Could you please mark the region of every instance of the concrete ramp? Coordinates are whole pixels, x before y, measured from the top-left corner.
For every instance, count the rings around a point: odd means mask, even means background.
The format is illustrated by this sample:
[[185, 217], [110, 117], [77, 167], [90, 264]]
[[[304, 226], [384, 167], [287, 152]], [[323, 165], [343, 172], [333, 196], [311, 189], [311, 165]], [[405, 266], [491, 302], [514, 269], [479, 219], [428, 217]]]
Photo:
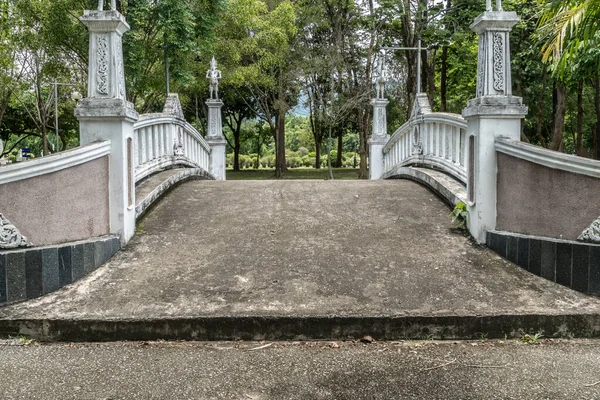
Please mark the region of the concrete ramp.
[[40, 299], [0, 309], [0, 332], [29, 334], [47, 340], [180, 339], [350, 339], [370, 335], [379, 339], [505, 337], [539, 332], [547, 336], [571, 336], [594, 337], [600, 336], [600, 300], [536, 277], [476, 244], [451, 225], [448, 207], [427, 189], [411, 181], [191, 181], [174, 188], [140, 222], [135, 239], [108, 264], [81, 281]]

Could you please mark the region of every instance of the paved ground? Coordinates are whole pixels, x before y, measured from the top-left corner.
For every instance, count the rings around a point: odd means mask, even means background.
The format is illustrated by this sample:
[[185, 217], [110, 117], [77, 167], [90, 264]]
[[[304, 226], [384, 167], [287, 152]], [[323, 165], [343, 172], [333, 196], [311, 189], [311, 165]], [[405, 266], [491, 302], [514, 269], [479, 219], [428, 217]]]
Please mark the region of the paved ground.
[[279, 343], [257, 350], [249, 350], [266, 345], [262, 343], [225, 342], [70, 344], [17, 347], [3, 346], [0, 340], [0, 384], [3, 400], [67, 399], [127, 399], [226, 399], [230, 400], [301, 399], [432, 399], [508, 399], [529, 400], [552, 399], [600, 399], [600, 341], [547, 342], [539, 345], [518, 344], [514, 342], [406, 342], [365, 344], [344, 342]]
[[[269, 317], [453, 317], [596, 315], [600, 314], [600, 299], [584, 295], [532, 275], [472, 242], [451, 226], [448, 208], [429, 191], [411, 181], [243, 181], [233, 182], [191, 181], [174, 189], [138, 224], [140, 232], [127, 247], [102, 268], [80, 281], [55, 293], [26, 303], [0, 308], [0, 320], [157, 320], [179, 318], [260, 316]], [[515, 319], [502, 322], [504, 331], [513, 333], [508, 325]]]

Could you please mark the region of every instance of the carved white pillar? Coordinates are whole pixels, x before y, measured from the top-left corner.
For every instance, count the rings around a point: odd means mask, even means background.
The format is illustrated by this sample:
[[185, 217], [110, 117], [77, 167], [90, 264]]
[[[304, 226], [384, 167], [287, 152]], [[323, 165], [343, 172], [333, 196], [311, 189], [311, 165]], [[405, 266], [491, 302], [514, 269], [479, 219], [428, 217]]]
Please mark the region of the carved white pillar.
[[372, 137], [368, 140], [369, 148], [369, 180], [378, 180], [383, 176], [384, 170], [384, 159], [383, 150], [389, 140], [389, 136], [387, 133], [387, 120], [386, 107], [388, 103], [388, 99], [381, 99], [377, 98], [372, 100], [373, 112]]
[[210, 159], [210, 173], [218, 180], [226, 180], [226, 140], [222, 132], [222, 118], [221, 109], [223, 105], [223, 102], [217, 99], [211, 99], [206, 101], [206, 105], [208, 106], [208, 131], [206, 139], [211, 148]]
[[501, 12], [501, 3], [498, 1], [498, 11], [486, 11], [475, 20], [471, 27], [479, 36], [479, 54], [476, 98], [469, 101], [462, 114], [468, 121], [467, 136], [467, 155], [466, 159], [468, 174], [467, 190], [468, 194], [468, 209], [469, 213], [468, 228], [475, 239], [480, 243], [486, 243], [486, 233], [496, 228], [496, 199], [497, 167], [495, 147], [495, 139], [501, 136], [520, 141], [521, 123], [528, 110], [522, 103], [522, 98], [512, 96], [510, 45], [510, 31], [520, 20], [515, 12]]
[[122, 35], [130, 28], [123, 17], [117, 10], [86, 10], [80, 19], [89, 31], [88, 97], [82, 100], [74, 111], [80, 123], [80, 144], [84, 145], [99, 140], [111, 140], [109, 192], [110, 212], [110, 233], [120, 235], [122, 244], [126, 244], [135, 232], [134, 139], [133, 123], [139, 118], [132, 104], [126, 100], [122, 47]]

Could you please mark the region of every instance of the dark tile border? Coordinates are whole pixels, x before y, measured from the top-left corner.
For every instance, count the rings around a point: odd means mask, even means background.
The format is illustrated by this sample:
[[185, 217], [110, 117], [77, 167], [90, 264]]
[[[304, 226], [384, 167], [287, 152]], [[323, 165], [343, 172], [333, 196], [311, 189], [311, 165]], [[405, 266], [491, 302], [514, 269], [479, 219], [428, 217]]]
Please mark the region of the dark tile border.
[[5, 251], [0, 252], [0, 305], [35, 298], [54, 291], [83, 277], [108, 261], [120, 248], [120, 241], [118, 237], [112, 236], [106, 236], [83, 242], [64, 244], [53, 246]]
[[531, 273], [584, 293], [600, 295], [600, 245], [523, 235], [506, 232], [493, 231], [487, 233], [487, 246], [503, 257], [515, 263]]

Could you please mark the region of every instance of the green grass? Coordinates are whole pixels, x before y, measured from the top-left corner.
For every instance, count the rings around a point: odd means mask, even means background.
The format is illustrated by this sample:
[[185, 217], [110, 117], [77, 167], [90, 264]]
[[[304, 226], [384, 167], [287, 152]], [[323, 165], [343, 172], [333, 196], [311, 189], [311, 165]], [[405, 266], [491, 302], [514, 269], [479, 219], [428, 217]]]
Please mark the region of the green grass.
[[[228, 169], [226, 172], [226, 180], [268, 180], [275, 179], [275, 169], [261, 169], [257, 170], [251, 169], [239, 171], [235, 171]], [[284, 174], [282, 179], [312, 179], [323, 180], [328, 179], [328, 169], [326, 168], [321, 169], [307, 168], [289, 168]], [[333, 175], [335, 180], [345, 180], [358, 179], [358, 169], [344, 168], [333, 168]]]

